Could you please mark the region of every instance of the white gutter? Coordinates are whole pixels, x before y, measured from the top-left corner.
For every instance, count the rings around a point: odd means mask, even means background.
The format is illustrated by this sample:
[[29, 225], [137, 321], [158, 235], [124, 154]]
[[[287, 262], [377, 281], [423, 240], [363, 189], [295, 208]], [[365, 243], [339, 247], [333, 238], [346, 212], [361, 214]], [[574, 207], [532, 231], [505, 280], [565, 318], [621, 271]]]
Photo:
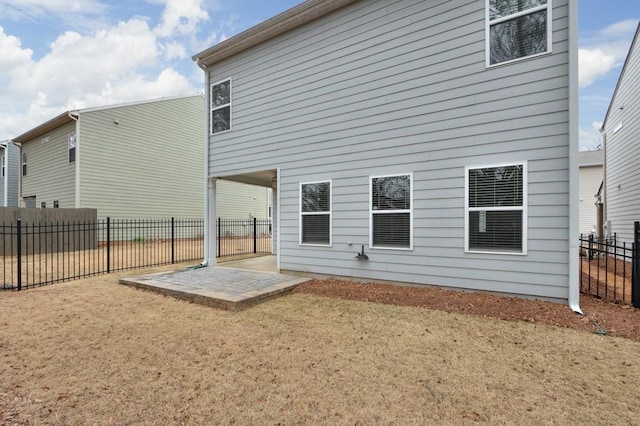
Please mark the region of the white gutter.
[[579, 304], [580, 294], [579, 255], [578, 239], [579, 231], [579, 223], [578, 218], [579, 210], [579, 153], [578, 110], [579, 106], [578, 87], [578, 0], [569, 0], [569, 7], [569, 237], [569, 289], [568, 302], [570, 309], [579, 314], [583, 314]]
[[80, 208], [80, 169], [79, 165], [80, 155], [79, 143], [80, 137], [80, 129], [78, 117], [73, 115], [71, 112], [68, 112], [68, 117], [75, 121], [75, 178], [75, 208]]
[[208, 111], [210, 99], [209, 90], [210, 77], [206, 66], [202, 64], [200, 58], [196, 59], [196, 64], [204, 71], [205, 77], [205, 89], [204, 93], [205, 101], [205, 108], [204, 133], [205, 137], [204, 160], [204, 240], [204, 258], [201, 265], [206, 266], [208, 265], [209, 253], [209, 241], [211, 230], [209, 224], [209, 216], [210, 212], [209, 207], [209, 144], [208, 125], [209, 115]]

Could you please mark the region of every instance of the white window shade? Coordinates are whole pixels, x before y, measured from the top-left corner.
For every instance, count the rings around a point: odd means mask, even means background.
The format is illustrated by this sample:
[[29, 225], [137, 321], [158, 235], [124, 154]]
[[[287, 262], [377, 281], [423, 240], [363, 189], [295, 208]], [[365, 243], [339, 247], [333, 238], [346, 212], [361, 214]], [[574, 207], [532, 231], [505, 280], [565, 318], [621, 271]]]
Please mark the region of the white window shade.
[[319, 245], [331, 245], [331, 181], [300, 184], [300, 244]]
[[525, 253], [526, 221], [525, 211], [526, 193], [526, 164], [521, 164], [467, 169], [467, 211], [466, 236], [467, 250], [472, 251], [506, 252]]
[[371, 234], [370, 247], [375, 248], [389, 248], [412, 249], [412, 178], [410, 174], [403, 175], [371, 177], [371, 214], [370, 218], [371, 226]]

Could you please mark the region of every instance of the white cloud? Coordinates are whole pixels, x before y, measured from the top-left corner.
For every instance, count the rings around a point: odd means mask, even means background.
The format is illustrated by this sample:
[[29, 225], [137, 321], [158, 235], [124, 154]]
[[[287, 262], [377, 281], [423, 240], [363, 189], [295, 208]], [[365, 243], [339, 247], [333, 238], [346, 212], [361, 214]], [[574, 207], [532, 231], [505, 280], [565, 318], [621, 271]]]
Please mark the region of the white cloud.
[[202, 0], [167, 0], [165, 9], [162, 14], [162, 19], [160, 24], [156, 27], [155, 32], [159, 37], [182, 36], [186, 36], [196, 34], [199, 22], [209, 20], [209, 14], [202, 6]]
[[584, 87], [593, 83], [597, 78], [605, 75], [616, 66], [616, 57], [612, 54], [606, 54], [600, 49], [579, 49], [579, 83], [580, 87]]
[[622, 66], [626, 57], [631, 42], [638, 24], [637, 19], [628, 19], [611, 24], [595, 32], [582, 37], [580, 41], [581, 47], [579, 50], [579, 79], [580, 87], [587, 87], [613, 70]]
[[4, 29], [0, 26], [0, 82], [3, 79], [8, 77], [8, 75], [12, 70], [30, 62], [33, 52], [31, 49], [23, 49], [21, 45], [21, 40], [14, 36], [5, 34]]

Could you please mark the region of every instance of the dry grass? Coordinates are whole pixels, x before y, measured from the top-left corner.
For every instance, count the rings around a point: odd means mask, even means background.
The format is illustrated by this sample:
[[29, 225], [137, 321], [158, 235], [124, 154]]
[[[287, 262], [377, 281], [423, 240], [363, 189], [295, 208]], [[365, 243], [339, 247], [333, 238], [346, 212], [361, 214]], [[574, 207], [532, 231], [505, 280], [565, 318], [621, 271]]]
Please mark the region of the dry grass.
[[0, 357], [0, 423], [61, 424], [469, 424], [481, 421], [493, 424], [636, 424], [640, 403], [636, 393], [640, 386], [640, 343], [533, 323], [501, 321], [410, 307], [402, 307], [295, 294], [237, 313], [221, 311], [118, 285], [116, 275], [107, 275], [20, 293], [0, 293]]

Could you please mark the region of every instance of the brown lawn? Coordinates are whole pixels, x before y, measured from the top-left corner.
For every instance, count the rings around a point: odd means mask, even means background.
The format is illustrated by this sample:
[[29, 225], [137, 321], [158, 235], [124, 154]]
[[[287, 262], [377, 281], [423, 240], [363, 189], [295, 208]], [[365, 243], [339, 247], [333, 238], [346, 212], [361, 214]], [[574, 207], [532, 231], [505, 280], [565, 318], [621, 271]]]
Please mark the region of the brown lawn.
[[0, 292], [0, 424], [375, 424], [472, 424], [479, 421], [490, 424], [637, 424], [640, 408], [640, 342], [535, 322], [498, 320], [482, 316], [297, 293], [237, 313], [221, 311], [116, 284], [119, 275], [100, 276], [23, 292]]

